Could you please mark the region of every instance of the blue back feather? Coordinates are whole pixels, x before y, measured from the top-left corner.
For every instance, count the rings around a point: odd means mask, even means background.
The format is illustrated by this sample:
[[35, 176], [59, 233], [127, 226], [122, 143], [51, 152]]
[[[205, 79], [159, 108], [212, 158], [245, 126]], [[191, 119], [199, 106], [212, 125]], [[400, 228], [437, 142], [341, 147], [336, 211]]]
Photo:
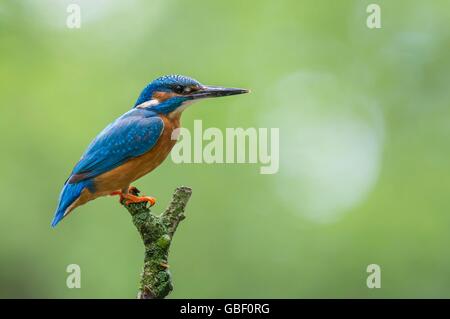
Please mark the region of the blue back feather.
[[95, 191], [94, 178], [121, 165], [130, 159], [141, 155], [152, 149], [158, 140], [164, 128], [164, 124], [161, 118], [153, 111], [142, 109], [133, 109], [123, 115], [105, 128], [91, 143], [73, 170], [71, 175], [64, 185], [60, 195], [58, 207], [51, 225], [55, 227], [64, 216], [67, 209], [81, 194], [86, 187], [91, 191]]
[[141, 155], [150, 150], [156, 143], [163, 130], [164, 125], [162, 119], [153, 112], [147, 110], [137, 109], [133, 109], [126, 113], [104, 129], [92, 142], [72, 171], [72, 175], [83, 175], [83, 180], [95, 177], [119, 166], [130, 159]]

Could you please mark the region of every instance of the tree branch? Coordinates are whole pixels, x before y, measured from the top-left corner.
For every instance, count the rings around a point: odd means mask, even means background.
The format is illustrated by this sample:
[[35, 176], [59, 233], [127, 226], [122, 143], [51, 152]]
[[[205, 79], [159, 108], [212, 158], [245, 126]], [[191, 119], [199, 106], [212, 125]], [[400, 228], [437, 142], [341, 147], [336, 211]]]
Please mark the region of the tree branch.
[[187, 187], [178, 187], [175, 191], [169, 205], [161, 215], [157, 216], [151, 213], [146, 203], [137, 203], [124, 206], [132, 216], [132, 220], [142, 239], [145, 247], [145, 255], [143, 271], [141, 275], [140, 286], [137, 298], [142, 299], [160, 299], [166, 297], [173, 288], [171, 280], [171, 276], [168, 267], [168, 254], [172, 239], [179, 223], [185, 218], [184, 211], [192, 193], [192, 189]]

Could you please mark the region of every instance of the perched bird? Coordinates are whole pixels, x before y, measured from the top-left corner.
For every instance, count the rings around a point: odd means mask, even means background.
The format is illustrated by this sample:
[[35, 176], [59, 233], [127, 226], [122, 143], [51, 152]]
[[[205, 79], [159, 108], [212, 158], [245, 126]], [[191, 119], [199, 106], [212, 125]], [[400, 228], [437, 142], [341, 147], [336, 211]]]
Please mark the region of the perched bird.
[[155, 198], [134, 195], [131, 183], [150, 172], [162, 163], [170, 152], [176, 141], [171, 138], [173, 130], [180, 128], [180, 117], [183, 110], [192, 102], [202, 99], [240, 94], [250, 92], [244, 89], [206, 86], [191, 78], [178, 75], [167, 75], [156, 79], [146, 86], [139, 96], [133, 108], [108, 125], [90, 144], [65, 183], [60, 194], [58, 205], [51, 226], [55, 227], [61, 220], [77, 207], [100, 196], [113, 195], [119, 195], [121, 201], [126, 200], [126, 204], [141, 202], [148, 202], [154, 206]]

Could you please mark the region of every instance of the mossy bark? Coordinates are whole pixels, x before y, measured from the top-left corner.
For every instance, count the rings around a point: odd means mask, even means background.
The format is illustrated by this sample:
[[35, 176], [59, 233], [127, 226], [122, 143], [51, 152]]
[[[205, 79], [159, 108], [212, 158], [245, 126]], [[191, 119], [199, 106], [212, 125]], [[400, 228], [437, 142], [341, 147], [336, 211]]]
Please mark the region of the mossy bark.
[[141, 276], [139, 292], [137, 297], [140, 299], [160, 299], [166, 297], [173, 289], [170, 272], [168, 268], [168, 256], [171, 243], [174, 234], [180, 221], [185, 219], [184, 210], [189, 199], [192, 193], [191, 189], [187, 187], [178, 187], [175, 191], [172, 199], [166, 210], [159, 216], [152, 214], [147, 203], [140, 203], [124, 205], [132, 216], [132, 220], [140, 235], [143, 241], [145, 249], [145, 254], [143, 271]]

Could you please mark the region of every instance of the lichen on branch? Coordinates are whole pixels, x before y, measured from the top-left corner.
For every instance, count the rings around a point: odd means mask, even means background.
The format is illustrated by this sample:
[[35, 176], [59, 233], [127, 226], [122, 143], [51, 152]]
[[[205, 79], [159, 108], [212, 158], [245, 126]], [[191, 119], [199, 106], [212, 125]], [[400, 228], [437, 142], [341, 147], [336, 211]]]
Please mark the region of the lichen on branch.
[[143, 271], [141, 275], [140, 286], [138, 294], [138, 299], [160, 299], [166, 297], [173, 289], [170, 272], [168, 268], [168, 256], [171, 243], [174, 234], [179, 224], [185, 217], [184, 211], [192, 193], [191, 188], [185, 187], [178, 187], [175, 191], [171, 201], [165, 211], [159, 216], [152, 214], [147, 203], [136, 203], [123, 206], [131, 213], [133, 223], [137, 229], [143, 241], [145, 249], [145, 254]]

